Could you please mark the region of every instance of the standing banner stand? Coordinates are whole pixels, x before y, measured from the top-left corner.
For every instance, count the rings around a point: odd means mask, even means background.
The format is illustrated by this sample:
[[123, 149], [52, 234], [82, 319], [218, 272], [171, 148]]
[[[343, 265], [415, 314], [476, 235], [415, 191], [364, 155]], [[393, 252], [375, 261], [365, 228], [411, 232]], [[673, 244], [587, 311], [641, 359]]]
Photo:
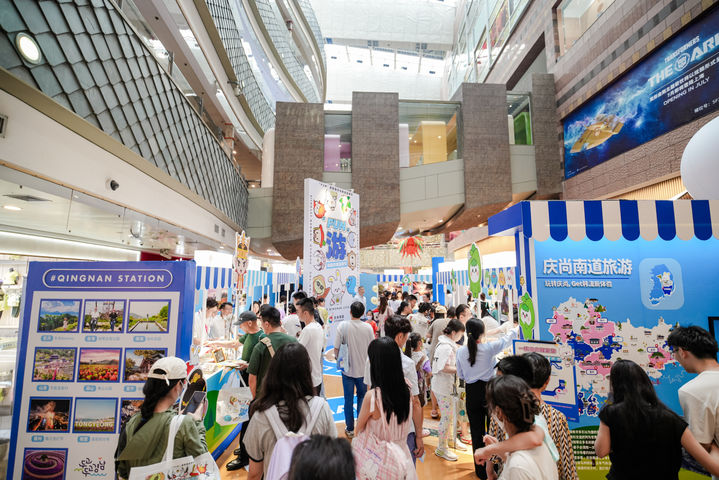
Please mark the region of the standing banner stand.
[[30, 262], [18, 342], [17, 380], [9, 459], [8, 478], [83, 478], [88, 475], [115, 478], [113, 459], [119, 433], [126, 420], [138, 410], [143, 398], [142, 389], [151, 365], [159, 358], [172, 355], [188, 360], [192, 333], [193, 296], [195, 283], [195, 262]]
[[550, 342], [548, 346], [540, 344], [522, 346], [561, 360], [552, 362], [554, 376], [563, 368], [575, 368], [576, 385], [566, 385], [566, 392], [576, 390], [575, 405], [570, 405], [558, 382], [553, 394], [565, 396], [565, 409], [574, 409], [570, 425], [580, 479], [597, 478], [608, 470], [609, 460], [596, 458], [593, 447], [599, 422], [598, 413], [609, 397], [609, 373], [613, 362], [619, 358], [631, 360], [640, 365], [650, 377], [661, 400], [676, 412], [681, 412], [676, 389], [692, 378], [673, 358], [665, 340], [676, 325], [696, 325], [709, 330], [709, 318], [719, 314], [719, 202], [694, 200], [662, 201], [525, 201], [489, 218], [489, 235], [514, 235], [517, 254], [520, 319], [524, 340]]

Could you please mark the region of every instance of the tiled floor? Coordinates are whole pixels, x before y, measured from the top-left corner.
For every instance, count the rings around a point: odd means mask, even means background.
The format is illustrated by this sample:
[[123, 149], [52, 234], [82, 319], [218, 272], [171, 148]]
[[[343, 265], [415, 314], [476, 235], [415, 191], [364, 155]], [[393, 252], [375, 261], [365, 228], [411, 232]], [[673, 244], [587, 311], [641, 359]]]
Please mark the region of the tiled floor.
[[[460, 459], [456, 462], [448, 462], [434, 455], [434, 448], [437, 444], [436, 432], [428, 437], [425, 437], [426, 454], [423, 462], [417, 461], [417, 468], [419, 479], [471, 479], [476, 478], [474, 474], [472, 460], [470, 453], [471, 448], [468, 448], [467, 453], [456, 451]], [[236, 441], [217, 462], [221, 469], [223, 480], [243, 480], [247, 478], [247, 474], [244, 470], [229, 472], [225, 471], [225, 464], [233, 458], [232, 451], [237, 445]], [[325, 376], [325, 386], [328, 397], [342, 396], [341, 380], [335, 376]], [[424, 410], [425, 417], [429, 426], [436, 425], [436, 421], [430, 419], [430, 407], [426, 406]], [[344, 421], [336, 424], [339, 436], [344, 436]]]

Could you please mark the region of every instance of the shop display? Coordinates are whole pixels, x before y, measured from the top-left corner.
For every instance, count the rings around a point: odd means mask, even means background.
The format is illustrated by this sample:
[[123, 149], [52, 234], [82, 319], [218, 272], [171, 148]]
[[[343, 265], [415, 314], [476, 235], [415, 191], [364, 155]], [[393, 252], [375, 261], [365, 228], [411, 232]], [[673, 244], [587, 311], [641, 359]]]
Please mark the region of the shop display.
[[9, 479], [75, 478], [88, 472], [110, 478], [114, 476], [113, 456], [120, 430], [131, 415], [138, 411], [143, 399], [142, 388], [150, 368], [157, 359], [170, 355], [186, 357], [189, 350], [192, 295], [195, 271], [194, 262], [31, 262], [27, 279], [27, 293], [20, 336], [10, 458]]
[[551, 393], [564, 395], [576, 388], [574, 413], [559, 407], [570, 420], [579, 471], [599, 471], [608, 469], [608, 459], [597, 459], [592, 447], [599, 422], [599, 411], [609, 398], [609, 372], [616, 359], [633, 360], [648, 373], [660, 398], [669, 408], [681, 413], [676, 389], [691, 378], [675, 360], [665, 340], [676, 325], [698, 325], [710, 331], [709, 318], [719, 316], [719, 269], [710, 267], [719, 265], [719, 228], [710, 201], [688, 201], [523, 202], [489, 219], [490, 235], [507, 234], [516, 235], [517, 255], [521, 283], [520, 323], [527, 339], [541, 340], [540, 344], [528, 343], [551, 358], [554, 376], [560, 378], [564, 369], [574, 368], [576, 380], [571, 386], [564, 377], [564, 388]]

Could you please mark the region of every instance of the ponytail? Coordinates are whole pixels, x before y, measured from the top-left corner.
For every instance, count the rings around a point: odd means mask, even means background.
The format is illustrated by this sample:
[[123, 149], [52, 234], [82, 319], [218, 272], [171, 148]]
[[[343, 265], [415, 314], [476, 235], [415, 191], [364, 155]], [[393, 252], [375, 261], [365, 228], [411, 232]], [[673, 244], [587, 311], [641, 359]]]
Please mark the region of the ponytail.
[[413, 352], [422, 339], [418, 333], [414, 332], [409, 336], [405, 346], [405, 352], [404, 350], [405, 355], [411, 358]]
[[[146, 396], [140, 408], [141, 420], [135, 431], [136, 432], [141, 428], [153, 417], [155, 409], [159, 401], [167, 395], [170, 391], [180, 380], [176, 379], [172, 380], [168, 383], [164, 380], [152, 378], [148, 378], [143, 388], [143, 394]], [[154, 371], [161, 374], [165, 372], [159, 368]]]
[[466, 327], [468, 339], [467, 346], [469, 354], [469, 361], [471, 366], [475, 366], [477, 351], [477, 342], [484, 333], [485, 329], [483, 322], [476, 318], [472, 318], [467, 321]]

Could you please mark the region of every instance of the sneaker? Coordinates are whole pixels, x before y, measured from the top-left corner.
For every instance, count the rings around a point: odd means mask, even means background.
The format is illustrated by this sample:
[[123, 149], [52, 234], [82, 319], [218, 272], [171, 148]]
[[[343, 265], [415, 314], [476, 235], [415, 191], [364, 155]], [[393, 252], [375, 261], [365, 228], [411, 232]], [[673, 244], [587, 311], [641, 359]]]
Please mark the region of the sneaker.
[[354, 431], [350, 431], [346, 429], [345, 430], [345, 435], [350, 439], [354, 438]]
[[458, 460], [458, 459], [457, 455], [447, 450], [439, 449], [439, 448], [435, 450], [435, 455], [448, 461], [449, 461], [453, 462]]
[[461, 442], [459, 438], [458, 438], [455, 443], [454, 448], [455, 450], [462, 451], [467, 451], [467, 446], [463, 443]]

